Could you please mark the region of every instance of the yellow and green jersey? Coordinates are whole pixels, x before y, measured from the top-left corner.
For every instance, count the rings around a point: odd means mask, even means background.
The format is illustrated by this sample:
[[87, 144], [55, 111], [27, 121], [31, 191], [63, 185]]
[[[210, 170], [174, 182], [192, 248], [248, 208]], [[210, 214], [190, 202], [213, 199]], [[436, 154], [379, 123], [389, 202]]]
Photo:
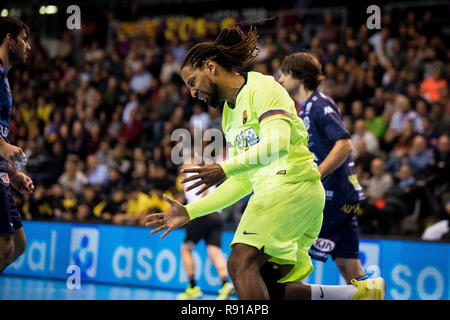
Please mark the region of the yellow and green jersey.
[[[246, 173], [254, 189], [257, 189], [267, 179], [276, 175], [285, 175], [284, 181], [290, 181], [294, 182], [320, 178], [317, 166], [314, 161], [314, 157], [308, 148], [308, 133], [301, 119], [297, 116], [294, 102], [286, 91], [272, 76], [268, 76], [255, 72], [249, 72], [246, 76], [246, 81], [238, 93], [234, 109], [225, 102], [223, 111], [222, 124], [227, 143], [232, 145], [232, 152], [228, 151], [231, 158], [221, 164], [227, 176], [239, 173]], [[247, 157], [240, 156], [240, 160], [251, 163], [236, 163], [236, 156], [248, 151], [262, 141], [267, 141], [262, 150]], [[283, 119], [290, 127], [290, 137], [277, 136], [286, 132], [283, 127], [283, 123], [271, 121], [275, 119]], [[271, 148], [275, 151], [283, 145], [283, 138], [287, 144], [287, 154], [270, 153]]]

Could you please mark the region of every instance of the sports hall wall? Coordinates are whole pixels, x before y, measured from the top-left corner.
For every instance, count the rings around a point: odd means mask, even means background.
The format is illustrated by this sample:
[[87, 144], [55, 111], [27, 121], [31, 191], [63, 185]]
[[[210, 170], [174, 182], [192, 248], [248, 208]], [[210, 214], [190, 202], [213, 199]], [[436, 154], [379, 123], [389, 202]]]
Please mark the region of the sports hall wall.
[[[124, 226], [47, 222], [23, 221], [28, 240], [26, 252], [13, 264], [5, 270], [5, 274], [12, 275], [66, 280], [68, 288], [77, 289], [75, 279], [80, 279], [78, 283], [82, 287], [84, 283], [94, 282], [112, 284], [123, 284], [157, 288], [181, 290], [185, 289], [187, 280], [180, 257], [180, 245], [184, 237], [184, 229], [176, 230], [163, 239], [156, 235], [149, 235], [149, 228]], [[386, 299], [405, 300], [450, 299], [450, 243], [440, 242], [425, 242], [400, 240], [360, 239], [360, 257], [366, 272], [380, 274], [386, 281]], [[205, 245], [202, 241], [196, 248], [194, 254], [198, 284], [206, 292], [217, 292], [221, 282], [213, 265], [207, 257]], [[329, 258], [326, 263], [314, 262], [315, 269], [305, 281], [309, 283], [334, 284], [344, 284], [334, 263]], [[223, 232], [222, 248], [227, 256], [230, 251], [229, 245], [233, 236], [233, 232]]]

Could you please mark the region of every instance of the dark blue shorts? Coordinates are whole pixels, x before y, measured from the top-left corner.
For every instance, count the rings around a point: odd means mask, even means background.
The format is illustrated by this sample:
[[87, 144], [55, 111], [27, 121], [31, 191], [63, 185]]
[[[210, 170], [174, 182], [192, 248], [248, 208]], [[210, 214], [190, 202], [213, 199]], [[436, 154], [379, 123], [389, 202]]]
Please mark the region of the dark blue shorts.
[[357, 215], [361, 209], [359, 204], [337, 204], [326, 201], [324, 211], [323, 222], [321, 230], [317, 240], [309, 250], [309, 254], [313, 259], [325, 262], [330, 254], [333, 260], [339, 258], [359, 258], [359, 235], [357, 219]]
[[18, 209], [12, 197], [10, 187], [9, 178], [7, 172], [0, 172], [0, 234], [14, 234], [16, 230], [22, 227], [22, 220]]

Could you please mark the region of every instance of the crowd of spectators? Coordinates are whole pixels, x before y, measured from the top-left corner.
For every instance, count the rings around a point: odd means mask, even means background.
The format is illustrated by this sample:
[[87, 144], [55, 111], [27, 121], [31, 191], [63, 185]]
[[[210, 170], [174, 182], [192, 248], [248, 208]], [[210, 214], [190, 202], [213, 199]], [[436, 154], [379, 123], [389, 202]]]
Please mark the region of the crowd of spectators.
[[[63, 221], [88, 221], [121, 224], [143, 225], [146, 212], [167, 210], [168, 205], [161, 196], [165, 193], [183, 203], [184, 197], [177, 166], [171, 160], [171, 152], [176, 142], [171, 141], [171, 134], [177, 127], [192, 130], [198, 122], [204, 128], [221, 128], [220, 111], [193, 100], [179, 75], [184, 54], [191, 44], [177, 40], [167, 41], [156, 38], [136, 37], [104, 48], [95, 40], [83, 46], [82, 57], [78, 56], [69, 32], [60, 39], [55, 58], [50, 58], [44, 46], [34, 41], [31, 61], [24, 67], [17, 67], [9, 74], [14, 104], [10, 139], [24, 150], [28, 158], [26, 170], [37, 187], [33, 196], [14, 195], [26, 219], [47, 219]], [[450, 50], [445, 46], [444, 39], [430, 12], [420, 13], [411, 10], [397, 15], [383, 12], [381, 30], [368, 30], [365, 24], [355, 27], [339, 28], [331, 14], [325, 14], [322, 29], [311, 31], [301, 17], [260, 37], [260, 54], [249, 68], [279, 78], [281, 60], [290, 53], [307, 50], [317, 55], [322, 63], [326, 79], [319, 89], [334, 99], [342, 114], [345, 125], [352, 136], [354, 162], [360, 184], [366, 195], [359, 221], [362, 234], [419, 234], [431, 224], [450, 217], [449, 167], [450, 103], [449, 79], [450, 71]], [[240, 202], [225, 213], [229, 223], [236, 223], [244, 205]]]

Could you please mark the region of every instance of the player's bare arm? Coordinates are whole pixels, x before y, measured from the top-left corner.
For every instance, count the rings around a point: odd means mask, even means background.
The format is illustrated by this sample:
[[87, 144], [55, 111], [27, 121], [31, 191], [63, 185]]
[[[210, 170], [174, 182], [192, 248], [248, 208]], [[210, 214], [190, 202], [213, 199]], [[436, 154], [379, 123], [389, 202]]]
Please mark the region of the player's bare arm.
[[352, 144], [350, 139], [339, 139], [335, 144], [328, 155], [318, 167], [322, 180], [326, 177], [331, 173], [342, 165], [346, 159], [353, 149]]

